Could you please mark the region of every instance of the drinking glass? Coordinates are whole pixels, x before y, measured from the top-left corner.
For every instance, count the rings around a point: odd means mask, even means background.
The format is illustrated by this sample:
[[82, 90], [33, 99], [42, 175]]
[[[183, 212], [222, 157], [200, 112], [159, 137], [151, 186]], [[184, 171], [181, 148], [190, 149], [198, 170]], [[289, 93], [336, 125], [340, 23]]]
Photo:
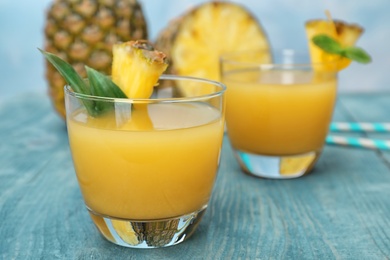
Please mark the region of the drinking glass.
[[[75, 170], [82, 195], [91, 218], [102, 235], [111, 242], [123, 246], [137, 248], [150, 248], [171, 246], [182, 242], [194, 232], [208, 205], [218, 169], [224, 128], [224, 98], [225, 86], [217, 82], [194, 78], [165, 75], [160, 78], [159, 83], [150, 99], [123, 99], [89, 96], [73, 92], [69, 86], [65, 86], [66, 113], [69, 141]], [[106, 112], [96, 117], [90, 116], [84, 106], [87, 102], [106, 108]]]
[[221, 80], [227, 87], [226, 97], [227, 101], [226, 117], [227, 131], [234, 153], [242, 170], [247, 173], [260, 177], [285, 179], [299, 177], [309, 172], [319, 157], [323, 148], [331, 120], [336, 98], [337, 86], [337, 61], [318, 64], [311, 63], [309, 56], [293, 50], [284, 50], [270, 54], [268, 51], [260, 52], [239, 52], [226, 54], [221, 57]]

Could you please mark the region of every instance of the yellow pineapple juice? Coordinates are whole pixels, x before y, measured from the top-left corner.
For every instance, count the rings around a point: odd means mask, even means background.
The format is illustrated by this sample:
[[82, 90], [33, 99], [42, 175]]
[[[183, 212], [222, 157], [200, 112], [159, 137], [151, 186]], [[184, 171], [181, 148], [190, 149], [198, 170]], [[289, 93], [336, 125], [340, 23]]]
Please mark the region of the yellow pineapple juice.
[[[119, 218], [137, 220], [149, 220], [175, 217], [191, 213], [201, 209], [206, 206], [211, 193], [217, 170], [223, 133], [223, 120], [220, 112], [209, 106], [194, 104], [187, 104], [175, 105], [150, 105], [149, 112], [155, 129], [140, 131], [132, 120], [116, 126], [114, 113], [98, 118], [89, 117], [84, 111], [79, 111], [72, 115], [68, 122], [69, 139], [76, 172], [85, 202], [89, 209], [99, 214]], [[136, 117], [137, 109], [131, 115]]]
[[229, 136], [232, 144], [236, 149], [264, 155], [293, 155], [307, 153], [313, 151], [320, 151], [324, 143], [333, 111], [336, 95], [336, 79], [332, 78], [323, 81], [315, 79], [313, 72], [307, 71], [242, 71], [225, 74], [223, 80], [227, 87], [227, 108], [226, 117]]

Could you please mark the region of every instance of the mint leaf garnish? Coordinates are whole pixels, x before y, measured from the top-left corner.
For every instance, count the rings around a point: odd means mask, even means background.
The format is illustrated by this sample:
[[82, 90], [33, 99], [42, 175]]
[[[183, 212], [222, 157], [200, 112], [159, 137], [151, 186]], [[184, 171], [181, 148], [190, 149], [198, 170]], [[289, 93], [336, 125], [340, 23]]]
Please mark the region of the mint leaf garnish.
[[357, 47], [346, 47], [344, 51], [344, 56], [352, 60], [365, 64], [370, 63], [372, 59], [371, 58], [371, 57], [366, 51], [361, 48]]
[[[81, 94], [105, 97], [114, 98], [127, 98], [121, 89], [107, 76], [93, 69], [86, 66], [89, 83], [89, 86], [86, 82], [75, 70], [70, 64], [53, 54], [39, 49], [39, 50], [45, 57], [57, 70], [66, 81], [69, 86], [76, 92]], [[83, 99], [81, 100], [85, 106], [87, 111], [91, 116], [95, 117], [113, 108], [113, 107], [109, 102], [99, 101], [94, 101]]]
[[342, 56], [354, 61], [365, 64], [371, 62], [371, 58], [369, 54], [361, 48], [352, 46], [350, 47], [342, 47], [336, 40], [329, 36], [324, 34], [319, 34], [321, 35], [317, 35], [312, 38], [313, 43], [324, 51], [331, 54], [334, 54]]
[[319, 47], [323, 50], [328, 53], [342, 55], [343, 51], [343, 49], [341, 45], [335, 40], [327, 35], [322, 34], [320, 35], [314, 36], [312, 39], [313, 43]]

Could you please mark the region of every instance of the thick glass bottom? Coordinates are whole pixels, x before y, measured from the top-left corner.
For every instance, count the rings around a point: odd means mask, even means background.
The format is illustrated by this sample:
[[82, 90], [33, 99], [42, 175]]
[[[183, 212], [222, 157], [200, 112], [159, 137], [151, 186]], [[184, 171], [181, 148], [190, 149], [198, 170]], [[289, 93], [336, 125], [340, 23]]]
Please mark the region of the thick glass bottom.
[[198, 211], [187, 215], [174, 218], [144, 221], [114, 218], [107, 216], [103, 216], [88, 209], [91, 217], [100, 232], [106, 239], [115, 244], [126, 247], [137, 248], [153, 248], [173, 246], [182, 242], [192, 235], [205, 212], [206, 207]]
[[255, 154], [249, 153], [244, 151], [234, 150], [234, 153], [242, 169], [247, 173], [258, 177], [278, 179], [288, 179], [300, 177], [308, 173], [312, 168], [319, 157], [320, 153], [319, 151], [314, 151], [302, 154], [294, 155], [289, 155], [275, 156]]

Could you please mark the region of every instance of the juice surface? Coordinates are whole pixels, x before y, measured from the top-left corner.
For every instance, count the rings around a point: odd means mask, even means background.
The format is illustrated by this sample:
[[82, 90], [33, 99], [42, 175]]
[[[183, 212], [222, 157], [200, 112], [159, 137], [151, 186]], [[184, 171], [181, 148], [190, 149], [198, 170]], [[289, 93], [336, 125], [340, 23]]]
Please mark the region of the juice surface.
[[247, 152], [265, 155], [292, 155], [321, 150], [325, 139], [332, 116], [337, 90], [337, 79], [333, 77], [325, 77], [321, 79], [314, 77], [311, 71], [296, 71], [292, 70], [287, 72], [273, 71], [262, 72], [256, 71], [240, 71], [224, 75], [223, 81], [227, 86], [227, 103], [226, 120], [229, 137], [234, 148]]
[[[84, 200], [89, 208], [100, 214], [112, 217], [136, 220], [148, 220], [175, 217], [196, 211], [207, 205], [213, 186], [217, 171], [223, 134], [223, 121], [219, 111], [208, 106], [193, 104], [176, 105], [154, 105], [148, 109], [150, 117], [154, 127], [148, 130], [140, 130], [131, 119], [115, 126], [119, 119], [110, 114], [100, 118], [90, 118], [84, 111], [76, 111], [68, 121], [69, 139], [75, 168]], [[137, 111], [133, 111], [132, 116], [137, 117]]]

